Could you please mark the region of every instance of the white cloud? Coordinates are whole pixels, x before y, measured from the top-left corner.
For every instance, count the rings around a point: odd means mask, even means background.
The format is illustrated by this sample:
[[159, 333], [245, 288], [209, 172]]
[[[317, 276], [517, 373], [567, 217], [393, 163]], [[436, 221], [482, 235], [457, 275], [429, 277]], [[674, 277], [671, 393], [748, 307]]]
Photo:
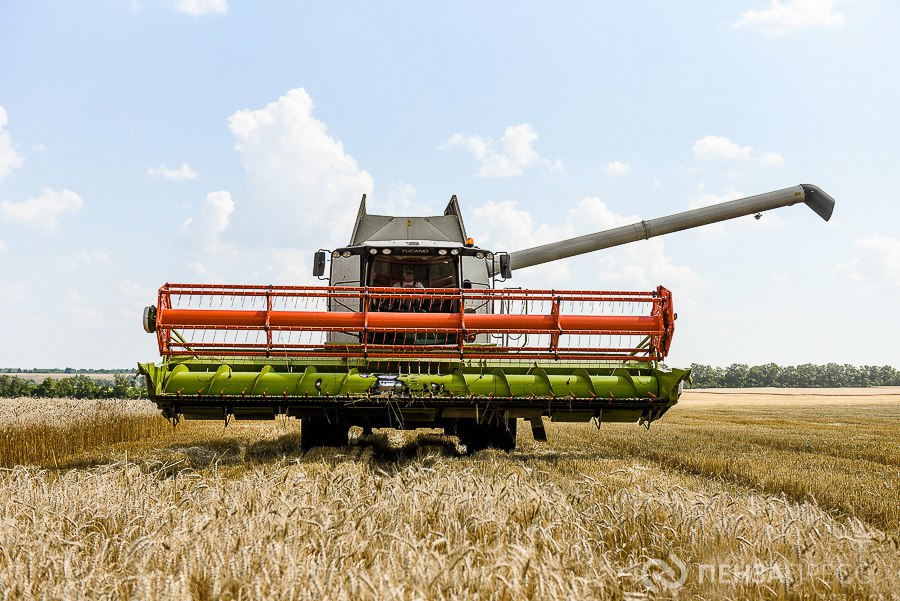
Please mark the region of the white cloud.
[[566, 172], [560, 160], [551, 161], [540, 157], [532, 146], [538, 137], [531, 124], [507, 126], [499, 142], [489, 138], [474, 134], [455, 133], [440, 149], [461, 146], [482, 163], [477, 177], [488, 178], [505, 178], [521, 174], [526, 168], [542, 165], [555, 172]]
[[779, 153], [771, 152], [766, 152], [756, 158], [757, 161], [764, 165], [778, 166], [782, 166], [784, 163], [783, 159]]
[[414, 203], [415, 191], [414, 186], [402, 182], [396, 181], [388, 184], [387, 189], [387, 195], [385, 199], [380, 199], [372, 198], [370, 203], [367, 197], [367, 210], [372, 213], [391, 215], [403, 215], [410, 214], [414, 211], [422, 211], [423, 208], [420, 203]]
[[57, 228], [60, 215], [75, 213], [83, 207], [84, 201], [79, 195], [67, 189], [60, 191], [44, 188], [41, 195], [18, 203], [7, 200], [0, 202], [0, 214], [5, 220], [22, 225], [31, 225], [48, 231]]
[[158, 293], [158, 288], [137, 283], [128, 279], [124, 279], [119, 281], [118, 290], [118, 294], [115, 300], [115, 310], [119, 317], [131, 321], [137, 315], [141, 314], [144, 307], [151, 304], [156, 304]]
[[692, 149], [695, 156], [703, 160], [726, 159], [749, 159], [753, 149], [747, 145], [742, 147], [723, 136], [708, 135], [694, 142]]
[[104, 310], [88, 300], [79, 292], [75, 290], [69, 290], [67, 296], [65, 305], [74, 321], [76, 325], [92, 327], [93, 328], [103, 328], [108, 326], [108, 314]]
[[228, 0], [179, 0], [175, 5], [176, 10], [196, 17], [211, 14], [226, 15], [229, 9]]
[[832, 276], [845, 277], [849, 279], [858, 281], [865, 280], [865, 278], [860, 272], [861, 260], [857, 257], [841, 262], [839, 262], [834, 265], [830, 273]]
[[185, 162], [177, 169], [171, 169], [163, 165], [156, 167], [150, 167], [147, 172], [147, 175], [153, 177], [160, 177], [167, 179], [178, 181], [189, 180], [195, 180], [198, 176], [197, 172], [193, 169]]
[[305, 250], [291, 249], [278, 249], [272, 251], [269, 255], [271, 270], [275, 283], [287, 285], [295, 285], [300, 282], [316, 281], [311, 276], [312, 255]]
[[879, 258], [884, 276], [891, 282], [896, 285], [900, 285], [900, 240], [886, 235], [878, 234], [872, 234], [861, 238], [856, 241], [856, 246], [873, 253]]
[[[370, 174], [359, 168], [354, 158], [346, 152], [341, 141], [329, 134], [325, 124], [313, 116], [314, 102], [303, 88], [296, 88], [259, 110], [240, 110], [229, 118], [229, 127], [236, 139], [235, 147], [254, 188], [253, 201], [241, 204], [242, 212], [236, 222], [258, 239], [277, 247], [305, 245], [317, 247], [344, 242], [351, 234], [345, 225], [351, 222], [361, 195], [373, 192], [374, 182]], [[341, 224], [344, 229], [332, 227], [335, 223]]]
[[570, 223], [564, 223], [553, 225], [545, 223], [537, 224], [527, 210], [520, 208], [517, 202], [513, 200], [504, 201], [490, 201], [472, 211], [475, 223], [479, 224], [479, 229], [487, 234], [486, 240], [477, 240], [479, 246], [495, 247], [499, 250], [514, 250], [543, 244], [575, 235]]
[[[222, 263], [213, 258], [215, 265], [211, 266], [206, 262], [198, 260], [190, 261], [183, 265], [190, 273], [190, 279], [199, 283], [214, 283], [233, 282], [235, 278], [233, 265]], [[258, 282], [263, 281], [254, 276], [253, 282]]]
[[15, 151], [10, 133], [6, 129], [8, 122], [8, 116], [4, 107], [0, 105], [0, 182], [4, 179], [11, 173], [13, 169], [21, 166], [24, 161]]
[[231, 215], [234, 210], [234, 203], [229, 192], [225, 191], [218, 191], [207, 194], [199, 215], [188, 219], [182, 224], [183, 233], [191, 243], [195, 244], [205, 251], [215, 253], [227, 249], [221, 244], [220, 235], [228, 228]]
[[760, 155], [754, 153], [750, 146], [741, 146], [724, 136], [708, 135], [694, 142], [692, 149], [693, 154], [699, 159], [704, 160], [745, 160], [758, 162], [764, 165], [783, 165], [783, 160], [780, 154], [773, 152], [767, 152]]
[[6, 243], [4, 241], [0, 240], [0, 252], [4, 251], [7, 247]]
[[[544, 223], [536, 223], [530, 212], [523, 208], [514, 200], [490, 201], [473, 210], [474, 222], [478, 224], [478, 229], [474, 239], [479, 246], [497, 251], [514, 251], [541, 245], [572, 237], [578, 234], [570, 218], [556, 224]], [[526, 285], [530, 281], [542, 283], [537, 287], [564, 287], [572, 280], [571, 263], [567, 261], [532, 267], [520, 273], [515, 273], [516, 285]], [[596, 229], [605, 229], [605, 225], [599, 224]]]
[[630, 163], [619, 161], [614, 161], [605, 165], [604, 171], [607, 175], [614, 176], [623, 175], [631, 172], [632, 168]]
[[9, 304], [19, 304], [24, 303], [27, 297], [27, 290], [25, 285], [19, 281], [18, 282], [0, 285], [0, 304], [8, 305]]
[[111, 263], [111, 256], [109, 252], [103, 251], [82, 251], [76, 254], [60, 257], [57, 263], [59, 269], [63, 271], [68, 271], [73, 270], [84, 265], [95, 264], [107, 264]]
[[765, 35], [772, 36], [782, 36], [793, 30], [827, 28], [839, 28], [843, 26], [846, 20], [846, 16], [834, 9], [835, 0], [789, 0], [785, 2], [778, 0], [771, 0], [767, 7], [759, 10], [749, 10], [742, 13], [740, 19], [732, 25], [736, 28], [747, 26], [760, 28]]
[[900, 286], [900, 240], [883, 234], [872, 234], [856, 239], [855, 246], [868, 254], [868, 258], [853, 257], [835, 264], [831, 271], [831, 275], [858, 281], [881, 281]]
[[675, 168], [678, 172], [684, 175], [693, 175], [699, 172], [701, 169], [698, 165], [680, 165]]

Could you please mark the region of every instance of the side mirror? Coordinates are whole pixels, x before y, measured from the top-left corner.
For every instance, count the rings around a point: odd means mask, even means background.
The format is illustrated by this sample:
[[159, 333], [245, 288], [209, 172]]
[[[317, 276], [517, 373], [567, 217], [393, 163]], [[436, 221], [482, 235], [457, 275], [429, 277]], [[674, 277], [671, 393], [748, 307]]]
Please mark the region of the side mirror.
[[510, 258], [510, 255], [507, 253], [499, 254], [499, 260], [500, 274], [503, 279], [508, 279], [512, 277]]
[[313, 276], [320, 278], [324, 275], [325, 271], [326, 259], [326, 253], [324, 250], [320, 250], [315, 253], [314, 257], [313, 272]]

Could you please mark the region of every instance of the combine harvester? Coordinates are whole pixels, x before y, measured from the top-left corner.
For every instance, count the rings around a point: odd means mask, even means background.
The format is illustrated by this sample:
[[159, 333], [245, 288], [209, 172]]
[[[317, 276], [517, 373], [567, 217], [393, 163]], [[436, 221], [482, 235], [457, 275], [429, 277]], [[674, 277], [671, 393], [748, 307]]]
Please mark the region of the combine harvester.
[[677, 402], [690, 370], [664, 368], [661, 364], [671, 344], [676, 319], [670, 291], [661, 286], [649, 292], [498, 289], [515, 270], [686, 229], [804, 202], [827, 222], [835, 201], [816, 186], [802, 185], [514, 252], [493, 252], [477, 247], [467, 235], [455, 195], [441, 217], [396, 217], [367, 214], [364, 195], [348, 247], [315, 253], [314, 274], [322, 280], [330, 253], [330, 286], [315, 287], [166, 284], [159, 289], [158, 304], [144, 309], [144, 330], [157, 335], [162, 364], [139, 364], [151, 398], [173, 423], [180, 419], [257, 420], [289, 415], [300, 419], [302, 448], [347, 445], [349, 428], [439, 428], [458, 437], [469, 453], [485, 448], [514, 449], [518, 419], [529, 420], [535, 440], [546, 440], [543, 417], [559, 422], [633, 422], [649, 425]]

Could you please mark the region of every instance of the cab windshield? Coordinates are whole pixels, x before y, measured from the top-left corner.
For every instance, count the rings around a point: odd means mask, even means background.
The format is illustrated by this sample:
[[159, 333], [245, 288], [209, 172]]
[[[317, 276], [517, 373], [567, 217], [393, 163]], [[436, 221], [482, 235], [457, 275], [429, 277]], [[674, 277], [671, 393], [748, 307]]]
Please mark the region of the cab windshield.
[[[398, 287], [422, 290], [422, 294], [412, 294], [407, 297], [395, 297], [391, 296], [370, 300], [369, 311], [452, 313], [459, 311], [457, 301], [428, 294], [426, 289], [448, 289], [459, 288], [455, 257], [442, 256], [434, 257], [418, 257], [378, 255], [370, 259], [368, 274], [366, 280], [369, 287]], [[407, 345], [457, 344], [457, 333], [405, 331], [367, 332], [367, 341], [372, 344]]]
[[379, 287], [454, 288], [459, 288], [455, 259], [447, 256], [441, 256], [436, 258], [398, 257], [379, 255], [372, 259], [367, 280], [367, 286]]

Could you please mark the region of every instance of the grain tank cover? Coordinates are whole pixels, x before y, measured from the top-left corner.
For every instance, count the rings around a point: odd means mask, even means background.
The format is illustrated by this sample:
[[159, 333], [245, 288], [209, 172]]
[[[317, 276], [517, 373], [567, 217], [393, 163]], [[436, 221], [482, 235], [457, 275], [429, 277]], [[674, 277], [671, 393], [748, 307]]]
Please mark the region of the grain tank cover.
[[366, 209], [366, 196], [363, 194], [349, 246], [357, 246], [369, 242], [407, 240], [442, 241], [464, 243], [466, 239], [465, 229], [456, 196], [452, 196], [442, 216], [399, 217], [367, 214]]

